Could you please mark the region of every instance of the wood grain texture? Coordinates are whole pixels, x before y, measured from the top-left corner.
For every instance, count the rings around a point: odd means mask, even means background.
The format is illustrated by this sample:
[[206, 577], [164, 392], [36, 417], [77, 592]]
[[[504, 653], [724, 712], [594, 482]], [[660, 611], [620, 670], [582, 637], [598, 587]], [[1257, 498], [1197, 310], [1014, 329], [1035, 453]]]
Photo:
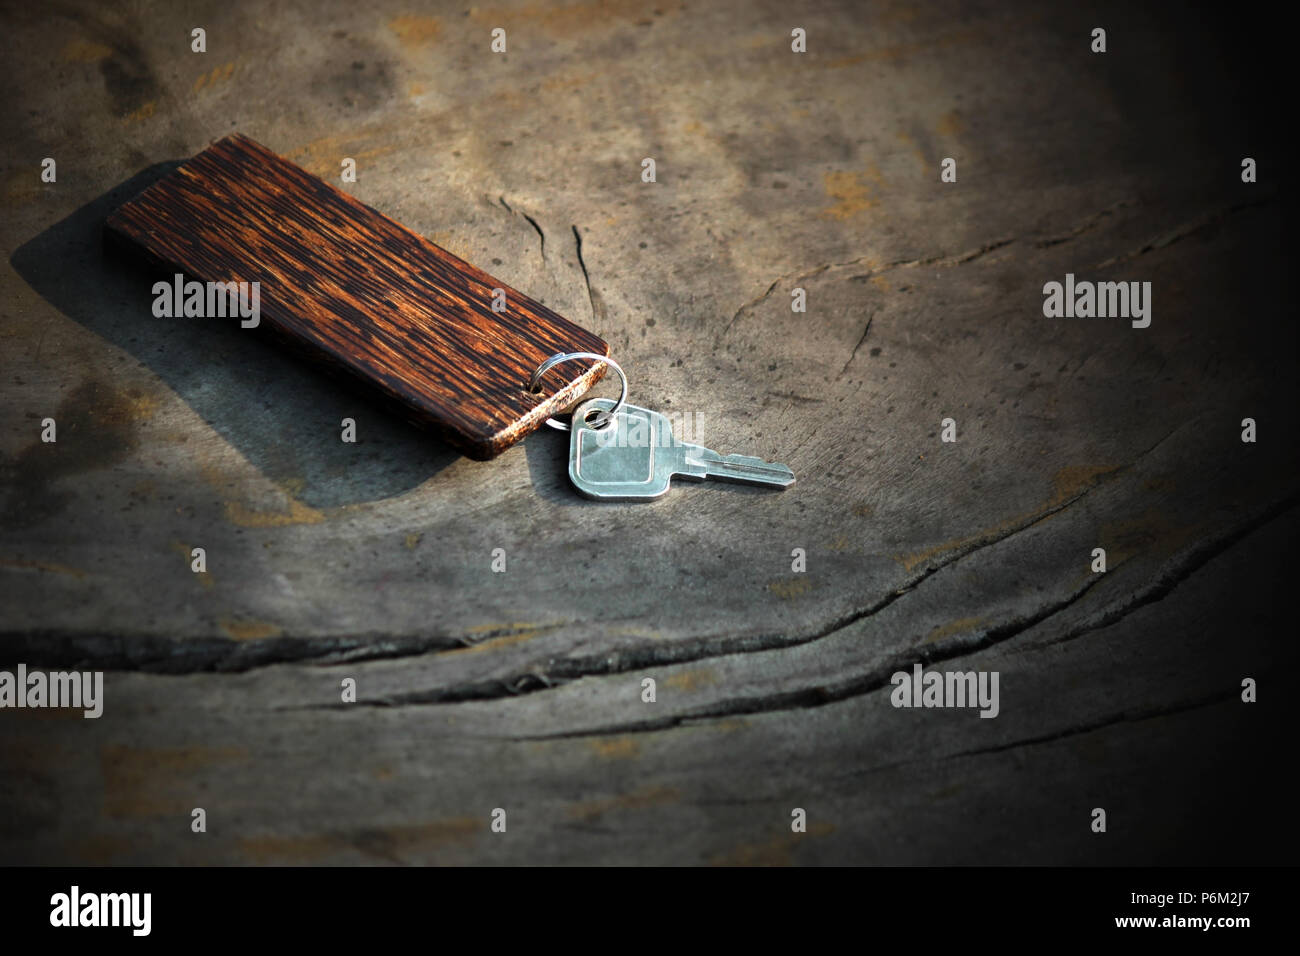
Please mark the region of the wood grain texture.
[[[236, 134], [222, 139], [110, 214], [105, 227], [110, 239], [137, 247], [151, 262], [204, 282], [260, 282], [261, 324], [301, 355], [352, 375], [474, 459], [494, 457], [582, 395], [606, 371], [604, 364], [568, 364], [545, 376], [538, 395], [526, 390], [530, 374], [547, 357], [558, 352], [608, 353], [608, 345], [600, 338], [246, 137]], [[505, 290], [507, 311], [493, 312], [493, 289]]]

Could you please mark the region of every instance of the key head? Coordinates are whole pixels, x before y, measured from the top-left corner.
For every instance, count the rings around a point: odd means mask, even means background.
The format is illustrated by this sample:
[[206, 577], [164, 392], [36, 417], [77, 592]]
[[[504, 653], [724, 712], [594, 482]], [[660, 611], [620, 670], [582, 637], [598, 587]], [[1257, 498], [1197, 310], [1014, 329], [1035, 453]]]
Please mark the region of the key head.
[[574, 487], [586, 497], [603, 500], [635, 501], [660, 497], [668, 491], [673, 470], [674, 454], [680, 444], [673, 438], [669, 421], [657, 412], [627, 404], [622, 405], [612, 423], [602, 426], [601, 413], [607, 413], [616, 405], [612, 399], [596, 398], [582, 403], [573, 413], [570, 429], [570, 451], [569, 474]]

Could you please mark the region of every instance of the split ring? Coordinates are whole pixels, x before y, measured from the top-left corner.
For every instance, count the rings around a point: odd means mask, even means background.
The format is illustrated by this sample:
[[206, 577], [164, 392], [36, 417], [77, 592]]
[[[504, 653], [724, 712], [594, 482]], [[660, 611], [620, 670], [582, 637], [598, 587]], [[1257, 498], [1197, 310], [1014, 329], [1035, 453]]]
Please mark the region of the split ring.
[[[556, 353], [541, 363], [531, 376], [528, 386], [530, 392], [537, 388], [541, 376], [547, 371], [557, 365], [571, 360], [586, 358], [605, 363], [616, 371], [621, 381], [621, 394], [614, 407], [607, 412], [603, 412], [594, 428], [602, 428], [613, 421], [618, 410], [626, 401], [628, 390], [628, 383], [624, 372], [616, 362], [607, 356], [589, 352]], [[570, 426], [553, 418], [548, 418], [545, 424], [562, 431], [570, 431]]]

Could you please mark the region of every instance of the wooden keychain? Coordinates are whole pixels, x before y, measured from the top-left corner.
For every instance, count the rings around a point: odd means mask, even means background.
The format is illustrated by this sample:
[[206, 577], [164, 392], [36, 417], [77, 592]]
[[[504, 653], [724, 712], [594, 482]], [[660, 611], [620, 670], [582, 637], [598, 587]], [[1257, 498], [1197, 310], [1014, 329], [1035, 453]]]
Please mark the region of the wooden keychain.
[[[301, 356], [351, 377], [415, 423], [428, 428], [473, 459], [491, 459], [546, 422], [562, 430], [570, 427], [552, 417], [580, 398], [612, 366], [623, 381], [619, 400], [593, 399], [574, 411], [569, 474], [577, 490], [590, 497], [636, 500], [663, 495], [672, 475], [784, 486], [795, 480], [789, 468], [739, 456], [723, 457], [704, 448], [676, 441], [664, 416], [627, 404], [627, 381], [604, 340], [241, 134], [221, 139], [112, 212], [105, 223], [106, 238], [140, 254], [155, 267], [229, 291], [258, 284], [258, 325]], [[594, 362], [571, 377], [546, 376], [554, 367], [579, 360]]]

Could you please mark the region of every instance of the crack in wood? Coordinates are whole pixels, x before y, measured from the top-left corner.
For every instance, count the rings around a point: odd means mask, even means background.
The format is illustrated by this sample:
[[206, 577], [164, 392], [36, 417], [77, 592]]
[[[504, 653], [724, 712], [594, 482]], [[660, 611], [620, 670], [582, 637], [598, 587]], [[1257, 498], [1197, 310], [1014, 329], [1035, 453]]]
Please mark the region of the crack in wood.
[[[934, 265], [949, 267], [968, 263], [1017, 241], [1018, 236], [992, 241], [960, 254], [889, 262], [879, 268], [854, 277], [863, 280], [877, 277], [897, 269], [912, 268]], [[799, 282], [814, 277], [832, 269], [840, 269], [859, 265], [869, 260], [868, 255], [844, 262], [827, 263], [808, 270], [778, 276], [763, 294], [741, 306], [715, 339], [715, 347], [727, 335], [738, 319], [770, 296], [777, 286], [787, 282]]]
[[[686, 663], [743, 653], [759, 653], [783, 650], [823, 639], [880, 612], [944, 568], [983, 549], [998, 544], [1069, 507], [1091, 491], [1133, 467], [1182, 428], [1180, 424], [1129, 463], [1109, 473], [1105, 477], [1049, 509], [1038, 512], [1017, 525], [947, 554], [897, 589], [867, 607], [852, 612], [811, 633], [796, 635], [735, 635], [683, 641], [672, 645], [621, 650], [614, 658], [605, 654], [551, 661], [546, 668], [513, 677], [393, 696], [380, 703], [362, 700], [350, 705], [333, 704], [283, 709], [335, 709], [373, 703], [387, 707], [395, 704], [422, 705], [491, 699], [537, 691], [587, 677], [599, 677], [652, 667]], [[1045, 606], [1036, 612], [987, 631], [980, 641], [952, 649], [954, 658], [1013, 637], [1073, 604], [1102, 579], [1094, 576], [1066, 599]], [[879, 688], [879, 682], [840, 696], [830, 687], [801, 688], [781, 697], [798, 703], [811, 693], [814, 704], [802, 703], [798, 706], [819, 705]], [[678, 716], [667, 720], [726, 717], [750, 710]], [[905, 663], [945, 660], [950, 658], [934, 652], [909, 658]], [[520, 691], [517, 682], [528, 677], [547, 683]], [[853, 682], [878, 680], [874, 672]], [[629, 730], [646, 730], [644, 723], [623, 728]], [[891, 664], [888, 674], [898, 668]], [[616, 727], [606, 733], [621, 732]]]
[[1168, 247], [1205, 229], [1218, 224], [1240, 211], [1269, 204], [1273, 201], [1269, 196], [1258, 199], [1236, 204], [1206, 213], [1165, 233], [1150, 240], [1139, 248], [1107, 259], [1097, 264], [1096, 269], [1102, 269], [1136, 259], [1151, 252]]
[[500, 205], [513, 215], [519, 216], [526, 220], [536, 232], [538, 234], [540, 243], [540, 255], [544, 267], [546, 262], [545, 251], [546, 239], [544, 231], [535, 218], [522, 210], [517, 211], [505, 200], [504, 196], [498, 196], [498, 201]]
[[[1026, 517], [1023, 521], [943, 555], [889, 593], [810, 632], [792, 635], [772, 634], [725, 635], [679, 641], [674, 644], [625, 649], [618, 652], [556, 660], [512, 676], [325, 707], [436, 705], [503, 698], [542, 691], [585, 677], [598, 677], [651, 667], [687, 663], [736, 654], [778, 651], [822, 640], [883, 610], [944, 568], [1010, 538], [1069, 507], [1100, 486], [1111, 483], [1179, 432], [1189, 421], [1176, 427], [1129, 462], [1059, 503]], [[276, 638], [250, 644], [219, 639], [197, 639], [180, 642], [162, 638], [101, 637], [27, 632], [0, 635], [0, 659], [22, 660], [40, 666], [93, 666], [105, 669], [164, 673], [237, 672], [284, 663], [307, 663], [320, 666], [413, 656], [465, 648], [465, 636], [440, 635], [406, 638]], [[1207, 544], [1192, 550], [1187, 560], [1121, 607], [1104, 613], [1060, 640], [1110, 625], [1135, 609], [1160, 599], [1197, 568], [1300, 501], [1300, 495], [1278, 501], [1257, 516]], [[952, 659], [1012, 638], [1079, 600], [1101, 578], [1093, 578], [1069, 597], [986, 633], [979, 641], [956, 647], [949, 658], [932, 651], [922, 662]], [[815, 706], [878, 689], [885, 677], [874, 672], [835, 686], [797, 689], [769, 700], [775, 707]], [[739, 711], [728, 709], [676, 716], [662, 721], [605, 731], [654, 730], [688, 721], [755, 712], [742, 700]], [[487, 640], [490, 635], [475, 635], [476, 640]]]
[[596, 299], [591, 283], [588, 269], [585, 262], [582, 249], [582, 238], [577, 225], [572, 223], [571, 227], [575, 241], [577, 258], [584, 280], [592, 313], [592, 323], [599, 321]]
[[862, 334], [853, 349], [848, 359], [845, 363], [839, 374], [836, 376], [836, 380], [842, 377], [848, 370], [869, 333], [871, 325], [878, 310], [873, 310], [868, 319]]
[[[554, 734], [512, 738], [523, 740], [593, 737], [653, 732], [716, 719], [818, 707], [869, 694], [889, 686], [892, 673], [919, 662], [924, 666], [950, 662], [1010, 641], [1077, 603], [1102, 579], [1099, 574], [1069, 597], [1016, 620], [990, 629], [977, 639], [926, 653], [896, 655], [889, 662], [871, 671], [834, 684], [815, 685], [774, 694], [721, 701], [710, 706], [650, 720]], [[1090, 622], [1058, 639], [1031, 648], [1037, 650], [1116, 623], [1142, 607], [1164, 599], [1201, 568], [1251, 534], [1300, 504], [1300, 494], [1275, 503], [1242, 525], [1205, 546], [1191, 550], [1185, 559], [1135, 600], [1101, 616], [1105, 623]], [[1235, 694], [1235, 690], [1214, 699]]]
[[[1097, 265], [1099, 269], [1130, 260], [1159, 248], [1163, 248], [1221, 221], [1239, 211], [1273, 202], [1270, 196], [1208, 212], [1192, 221], [1148, 242], [1138, 249], [1103, 261]], [[892, 261], [866, 273], [855, 276], [858, 281], [876, 278], [894, 270], [931, 266], [949, 267], [966, 264], [1027, 237], [1013, 236], [990, 241], [962, 253]], [[740, 307], [715, 338], [715, 347], [725, 338], [742, 315], [751, 311], [765, 300], [782, 284], [800, 282], [831, 270], [856, 266], [868, 261], [870, 257], [862, 256], [843, 262], [825, 263], [812, 268], [784, 274], [774, 279], [765, 292]], [[1123, 199], [1087, 217], [1067, 232], [1035, 241], [1034, 248], [1045, 249], [1064, 244], [1089, 231], [1121, 209], [1142, 205], [1137, 199]]]

